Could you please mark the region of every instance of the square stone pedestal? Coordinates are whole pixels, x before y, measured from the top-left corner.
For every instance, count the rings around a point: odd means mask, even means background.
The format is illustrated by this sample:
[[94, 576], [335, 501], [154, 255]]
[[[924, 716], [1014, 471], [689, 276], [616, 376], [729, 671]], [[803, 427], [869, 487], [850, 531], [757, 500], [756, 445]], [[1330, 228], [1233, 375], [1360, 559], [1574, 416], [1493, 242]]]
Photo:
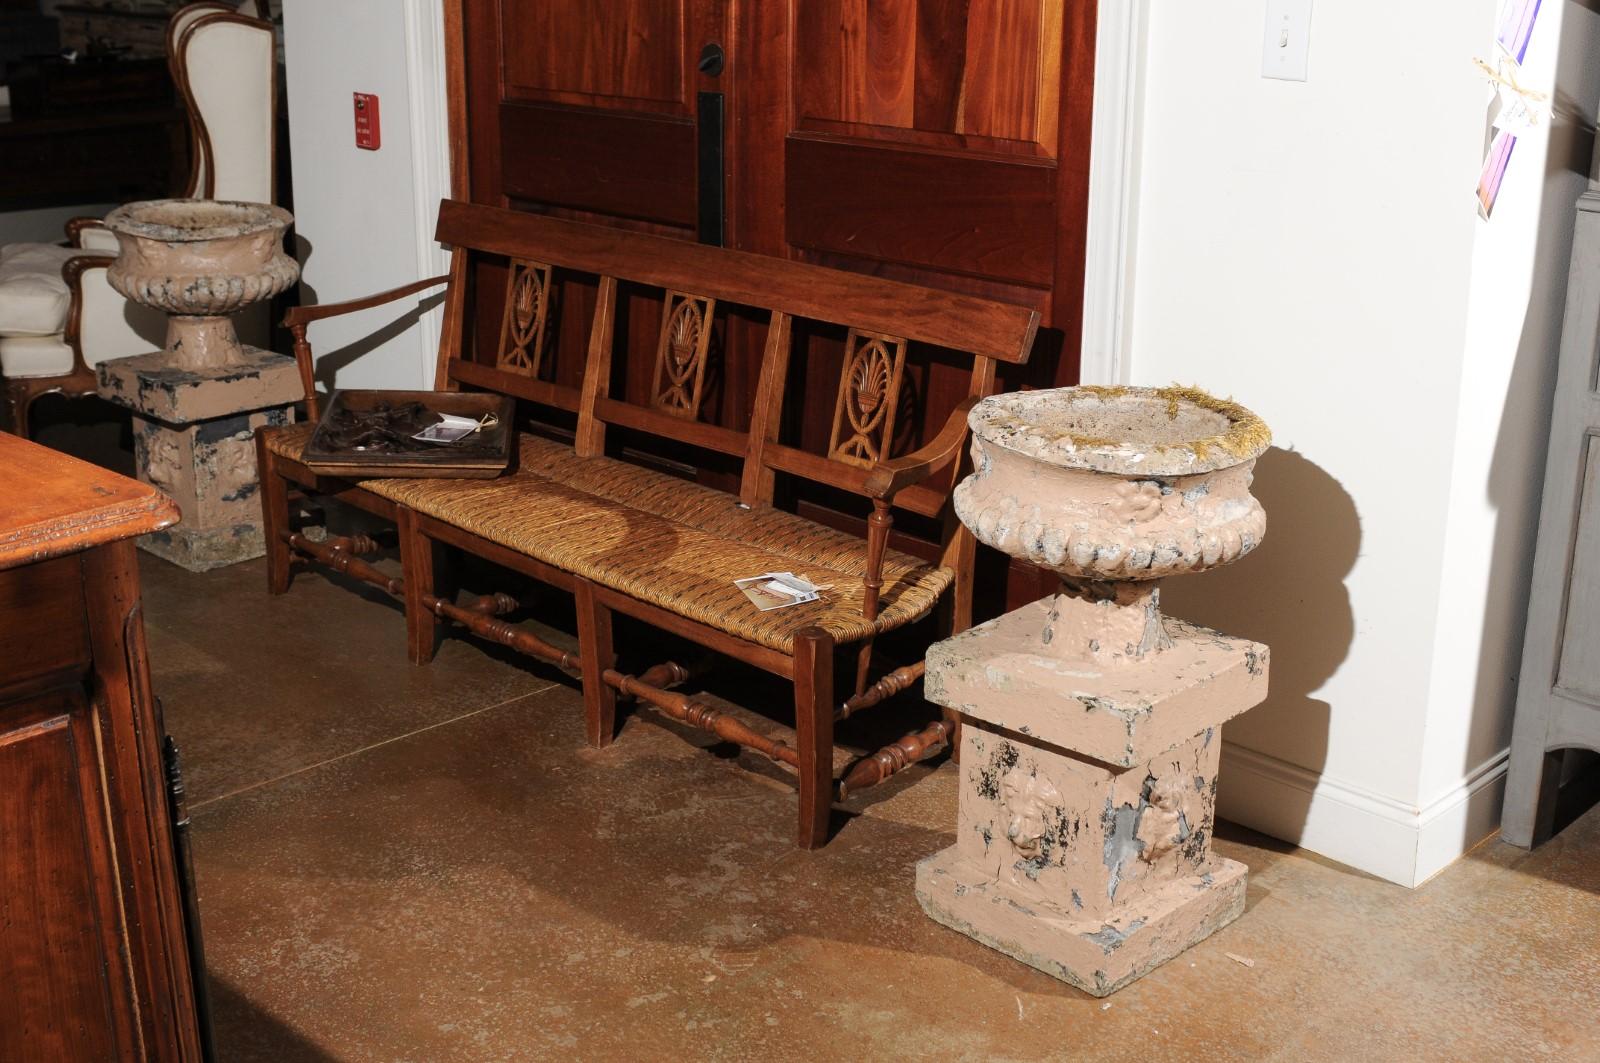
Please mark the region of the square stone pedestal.
[[141, 547], [192, 571], [203, 571], [260, 556], [265, 552], [253, 434], [257, 427], [290, 423], [303, 390], [293, 358], [246, 346], [246, 364], [198, 371], [173, 367], [169, 353], [160, 352], [103, 362], [98, 368], [100, 396], [134, 411], [134, 437], [138, 477], [174, 498], [183, 514], [181, 524], [138, 540]]
[[1243, 910], [1247, 868], [1211, 853], [1221, 723], [1263, 700], [1267, 686], [1267, 647], [1174, 620], [1162, 620], [1173, 645], [1138, 660], [1075, 660], [1049, 656], [1039, 638], [1047, 623], [1048, 603], [1040, 601], [938, 644], [928, 654], [925, 688], [929, 699], [964, 713], [958, 842], [918, 865], [916, 889], [921, 906], [932, 918], [1097, 996], [1106, 996], [1235, 919]]

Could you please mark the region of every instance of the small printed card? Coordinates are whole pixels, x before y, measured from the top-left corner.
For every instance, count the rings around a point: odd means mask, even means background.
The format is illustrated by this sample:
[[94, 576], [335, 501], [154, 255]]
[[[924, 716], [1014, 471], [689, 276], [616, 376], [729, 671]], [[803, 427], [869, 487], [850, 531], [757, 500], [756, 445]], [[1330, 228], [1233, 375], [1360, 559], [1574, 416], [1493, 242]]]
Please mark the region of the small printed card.
[[477, 419], [441, 413], [441, 421], [424, 429], [413, 436], [417, 440], [431, 443], [446, 444], [454, 443], [476, 432], [483, 426]]
[[818, 600], [824, 587], [820, 587], [790, 572], [770, 572], [757, 576], [736, 580], [735, 584], [759, 610], [766, 611]]

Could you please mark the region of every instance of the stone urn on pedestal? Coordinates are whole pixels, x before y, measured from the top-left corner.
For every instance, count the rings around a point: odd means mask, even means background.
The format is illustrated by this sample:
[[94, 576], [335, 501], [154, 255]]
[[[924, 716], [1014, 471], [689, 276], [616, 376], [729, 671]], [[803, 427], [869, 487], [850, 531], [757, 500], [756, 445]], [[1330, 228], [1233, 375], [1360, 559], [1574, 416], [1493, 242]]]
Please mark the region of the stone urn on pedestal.
[[139, 477], [173, 497], [183, 512], [182, 524], [140, 540], [140, 546], [191, 570], [203, 570], [262, 555], [264, 551], [252, 433], [258, 426], [288, 423], [303, 390], [293, 358], [239, 343], [231, 314], [281, 293], [298, 280], [298, 264], [283, 251], [283, 235], [292, 218], [285, 210], [266, 204], [201, 200], [161, 200], [128, 204], [111, 212], [104, 221], [119, 241], [119, 255], [108, 271], [109, 284], [128, 299], [169, 313], [167, 339], [163, 351], [103, 362], [98, 368], [100, 396], [132, 410]]
[[955, 490], [956, 513], [983, 543], [1061, 574], [1059, 592], [937, 644], [927, 653], [926, 697], [963, 713], [959, 826], [955, 845], [918, 865], [918, 899], [932, 918], [1099, 997], [1125, 985], [1237, 917], [1244, 907], [1246, 867], [1211, 852], [1221, 724], [1266, 697], [1268, 648], [1162, 615], [1157, 580], [1229, 564], [1257, 546], [1265, 531], [1265, 512], [1249, 492], [1254, 461], [1270, 444], [1270, 431], [1251, 411], [1192, 389], [1079, 387], [1001, 395], [981, 401], [970, 414], [975, 471]]

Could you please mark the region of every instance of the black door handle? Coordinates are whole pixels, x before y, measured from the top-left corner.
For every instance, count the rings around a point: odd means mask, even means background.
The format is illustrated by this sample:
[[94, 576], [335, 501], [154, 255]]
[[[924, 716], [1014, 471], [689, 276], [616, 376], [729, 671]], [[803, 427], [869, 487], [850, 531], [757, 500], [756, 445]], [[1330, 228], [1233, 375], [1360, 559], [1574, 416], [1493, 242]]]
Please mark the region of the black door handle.
[[722, 48], [717, 43], [708, 43], [702, 49], [697, 64], [697, 68], [701, 73], [714, 78], [720, 76], [724, 68], [725, 57]]

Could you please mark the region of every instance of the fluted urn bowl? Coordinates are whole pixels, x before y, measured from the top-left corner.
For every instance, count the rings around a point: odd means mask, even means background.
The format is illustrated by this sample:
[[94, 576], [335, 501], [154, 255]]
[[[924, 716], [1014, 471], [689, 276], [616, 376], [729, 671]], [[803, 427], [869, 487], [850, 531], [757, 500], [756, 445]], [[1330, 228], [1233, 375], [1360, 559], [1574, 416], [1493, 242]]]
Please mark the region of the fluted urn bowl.
[[166, 311], [170, 316], [167, 348], [175, 364], [197, 368], [233, 364], [244, 360], [228, 314], [283, 292], [298, 279], [299, 265], [283, 251], [283, 233], [293, 219], [288, 212], [269, 204], [228, 201], [171, 199], [130, 203], [112, 211], [104, 220], [119, 242], [119, 255], [108, 271], [109, 284], [130, 300]]
[[1192, 388], [1080, 387], [1005, 394], [981, 400], [969, 415], [975, 471], [958, 486], [953, 497], [957, 514], [984, 544], [1070, 577], [1108, 581], [1141, 581], [1208, 569], [1232, 562], [1252, 550], [1265, 534], [1265, 512], [1250, 492], [1254, 462], [1272, 441], [1267, 425], [1246, 408]]

